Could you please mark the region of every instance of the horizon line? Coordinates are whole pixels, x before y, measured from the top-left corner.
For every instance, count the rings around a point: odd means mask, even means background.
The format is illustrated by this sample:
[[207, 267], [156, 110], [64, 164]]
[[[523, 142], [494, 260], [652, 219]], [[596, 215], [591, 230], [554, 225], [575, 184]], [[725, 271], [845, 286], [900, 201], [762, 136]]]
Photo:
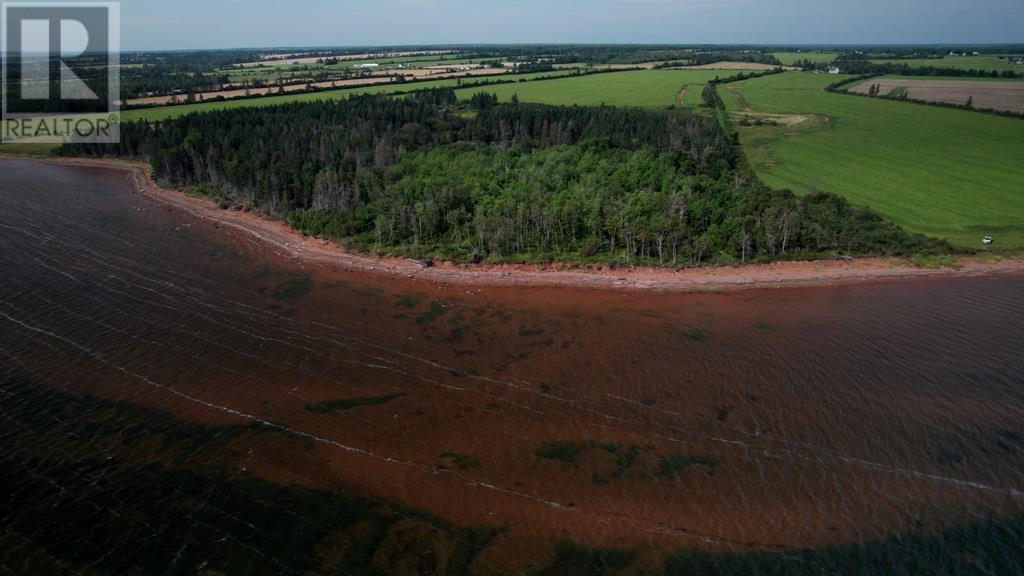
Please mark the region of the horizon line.
[[[371, 44], [277, 45], [220, 47], [197, 48], [193, 47], [122, 49], [117, 54], [172, 52], [247, 51], [262, 50], [331, 50], [354, 49], [443, 48], [522, 47], [644, 47], [689, 48], [718, 47], [803, 48], [870, 48], [883, 47], [922, 48], [991, 47], [1024, 48], [1024, 41], [1018, 42], [925, 42], [921, 43], [879, 42], [853, 43], [848, 42], [828, 43], [780, 42], [728, 42], [694, 43], [632, 42], [510, 42], [485, 43], [470, 42], [452, 43]], [[0, 55], [7, 55], [7, 51], [0, 49]], [[17, 55], [21, 52], [10, 52]]]

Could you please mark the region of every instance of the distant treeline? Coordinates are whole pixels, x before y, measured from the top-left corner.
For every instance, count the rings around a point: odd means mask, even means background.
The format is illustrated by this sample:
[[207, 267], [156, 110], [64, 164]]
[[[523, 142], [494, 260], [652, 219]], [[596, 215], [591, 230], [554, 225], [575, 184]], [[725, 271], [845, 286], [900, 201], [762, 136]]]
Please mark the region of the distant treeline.
[[687, 66], [695, 66], [708, 65], [723, 62], [740, 62], [762, 64], [782, 67], [783, 65], [773, 54], [748, 53], [744, 52], [716, 52], [714, 53], [695, 53], [682, 60], [672, 60], [661, 62], [654, 66], [657, 69]]
[[120, 145], [68, 145], [63, 154], [118, 155], [147, 160], [163, 184], [193, 188], [221, 200], [223, 206], [242, 205], [286, 217], [295, 228], [370, 251], [465, 260], [563, 260], [678, 264], [769, 259], [812, 254], [901, 254], [949, 251], [948, 244], [910, 234], [833, 194], [817, 193], [802, 197], [766, 188], [746, 168], [733, 141], [714, 119], [675, 111], [656, 112], [605, 107], [559, 107], [497, 102], [491, 95], [474, 97], [472, 107], [458, 103], [453, 90], [432, 90], [401, 98], [363, 96], [342, 100], [194, 114], [158, 124], [134, 123], [123, 125]]
[[230, 81], [229, 77], [217, 70], [238, 64], [260, 60], [264, 52], [252, 50], [211, 50], [207, 51], [178, 51], [122, 53], [121, 58], [121, 95], [123, 99], [136, 98], [154, 94], [194, 93], [217, 90]]
[[[832, 64], [803, 60], [794, 64], [806, 71], [819, 70], [824, 70], [833, 65], [839, 67], [844, 74], [867, 75], [873, 76], [878, 75], [926, 76], [997, 78], [1016, 78], [1024, 76], [1024, 73], [1015, 72], [1011, 70], [999, 71], [984, 69], [964, 69], [951, 67], [914, 65], [893, 62], [885, 63], [872, 62], [861, 55], [846, 54], [839, 57]], [[941, 63], [942, 59], [936, 59], [936, 63]]]
[[[940, 58], [950, 54], [972, 54], [976, 52], [982, 55], [1024, 54], [1024, 45], [1020, 44], [958, 45], [959, 44], [918, 46], [912, 45], [850, 45], [846, 44], [838, 45], [821, 44], [810, 47], [818, 51], [857, 55], [872, 59], [913, 58]], [[761, 45], [756, 49], [767, 52], [803, 52], [810, 48], [806, 45]]]
[[138, 68], [126, 69], [122, 75], [121, 82], [121, 91], [122, 99], [128, 99], [139, 98], [151, 95], [192, 94], [215, 91], [230, 83], [230, 78], [227, 74], [180, 71], [161, 65], [148, 65]]

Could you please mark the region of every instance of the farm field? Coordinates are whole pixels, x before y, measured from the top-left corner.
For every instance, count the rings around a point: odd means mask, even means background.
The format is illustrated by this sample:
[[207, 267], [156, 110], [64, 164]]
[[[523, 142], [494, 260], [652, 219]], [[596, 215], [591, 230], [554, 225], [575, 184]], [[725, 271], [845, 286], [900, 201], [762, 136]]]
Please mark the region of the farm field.
[[228, 67], [217, 69], [216, 73], [228, 76], [232, 82], [240, 82], [244, 80], [253, 80], [274, 81], [278, 79], [303, 78], [319, 73], [336, 72], [352, 68], [360, 64], [373, 63], [379, 64], [382, 69], [397, 68], [400, 63], [408, 70], [420, 69], [432, 66], [447, 65], [474, 64], [489, 59], [475, 58], [463, 58], [452, 55], [446, 56], [419, 56], [400, 58], [389, 58], [358, 60], [344, 60], [334, 64], [321, 64], [315, 61], [296, 64], [292, 64], [287, 61], [258, 67]]
[[319, 59], [333, 57], [345, 62], [354, 62], [372, 60], [377, 58], [395, 60], [410, 60], [438, 58], [455, 53], [449, 50], [441, 50], [439, 51], [417, 51], [353, 54], [333, 56], [309, 56], [294, 58], [287, 55], [278, 55], [279, 58], [236, 64], [235, 67], [242, 68], [276, 66], [287, 66], [297, 62], [301, 64], [306, 63], [316, 63]]
[[1024, 121], [975, 112], [824, 92], [826, 86], [836, 81], [836, 76], [788, 73], [720, 86], [720, 93], [728, 109], [737, 115], [763, 113], [789, 116], [794, 122], [779, 122], [773, 126], [741, 127], [741, 137], [747, 154], [761, 177], [770, 185], [803, 193], [816, 189], [838, 193], [863, 206], [869, 206], [910, 230], [947, 238], [963, 246], [979, 246], [981, 237], [990, 233], [1000, 246], [1024, 246], [1024, 224], [1018, 216], [1024, 213], [1024, 175], [1018, 160], [1024, 156]]
[[[319, 89], [336, 87], [341, 89], [367, 85], [387, 84], [394, 81], [394, 76], [375, 76], [332, 81], [312, 82], [282, 86], [269, 85], [256, 88], [236, 88], [207, 92], [201, 92], [194, 95], [196, 103], [218, 99], [229, 99], [242, 97], [247, 95], [254, 96], [268, 96], [291, 92], [301, 92], [311, 86]], [[122, 104], [133, 107], [173, 105], [185, 103], [187, 95], [175, 94], [173, 95], [153, 96], [141, 98], [130, 99]]]
[[[455, 87], [473, 82], [489, 82], [494, 78], [468, 79], [461, 77], [410, 83], [399, 83], [377, 84], [361, 87], [308, 93], [279, 95], [254, 98], [157, 107], [124, 111], [121, 116], [124, 121], [142, 120], [159, 121], [194, 112], [205, 112], [245, 107], [268, 106], [290, 103], [322, 100], [343, 99], [352, 95], [365, 94], [385, 94], [437, 88]], [[530, 81], [572, 75], [565, 72], [543, 72], [516, 75], [500, 79], [505, 80]], [[523, 85], [517, 82], [515, 86]]]
[[709, 64], [680, 67], [680, 69], [693, 70], [726, 70], [749, 71], [758, 71], [771, 70], [777, 68], [777, 66], [766, 64], [737, 61], [723, 61]]
[[919, 75], [905, 75], [891, 74], [882, 76], [879, 78], [887, 79], [910, 80], [940, 80], [963, 81], [993, 83], [1008, 83], [1021, 82], [1021, 79], [1015, 78], [993, 77], [990, 76], [982, 77], [946, 76], [928, 76], [924, 77]]
[[158, 121], [177, 117], [194, 112], [206, 112], [239, 108], [276, 105], [310, 101], [344, 99], [355, 94], [378, 93], [393, 93], [407, 90], [437, 88], [457, 85], [457, 78], [410, 84], [393, 83], [389, 84], [377, 84], [364, 87], [297, 94], [290, 94], [231, 100], [178, 105], [129, 110], [122, 113], [123, 122], [139, 120]]
[[809, 60], [818, 63], [831, 63], [837, 58], [839, 54], [834, 52], [777, 52], [772, 54], [781, 62], [785, 65], [790, 66], [801, 60]]
[[[522, 101], [558, 105], [602, 105], [655, 108], [676, 105], [694, 105], [701, 102], [701, 92], [709, 80], [732, 75], [728, 72], [712, 70], [643, 70], [608, 73], [524, 84], [495, 85], [486, 87], [486, 91], [496, 94], [501, 101], [508, 101], [514, 94]], [[459, 98], [468, 99], [481, 89], [466, 89], [458, 91]]]
[[[320, 89], [335, 88], [349, 88], [357, 86], [387, 84], [395, 81], [397, 74], [393, 75], [375, 74], [376, 75], [346, 79], [340, 79], [292, 84], [278, 87], [272, 84], [260, 87], [248, 88], [235, 88], [217, 91], [205, 92], [194, 95], [199, 102], [220, 98], [231, 99], [251, 95], [267, 96], [285, 92], [301, 92], [311, 86]], [[436, 70], [408, 70], [402, 75], [419, 80], [425, 79], [464, 78], [470, 76], [497, 76], [511, 74], [512, 70], [505, 68], [479, 68], [467, 71], [447, 72]], [[131, 106], [168, 105], [180, 103], [185, 96], [179, 94], [130, 99], [126, 103]]]
[[1015, 64], [997, 56], [947, 56], [942, 58], [902, 59], [884, 59], [872, 60], [872, 62], [879, 63], [904, 64], [913, 67], [927, 67], [950, 68], [962, 70], [982, 70], [999, 72], [1012, 71], [1019, 73], [1024, 73], [1024, 65]]
[[974, 108], [985, 110], [994, 110], [1016, 112], [1024, 112], [1024, 82], [1015, 81], [1005, 82], [990, 82], [959, 79], [955, 80], [883, 78], [867, 80], [848, 91], [859, 94], [868, 94], [872, 86], [878, 86], [880, 95], [905, 94], [908, 99], [964, 105], [970, 100]]

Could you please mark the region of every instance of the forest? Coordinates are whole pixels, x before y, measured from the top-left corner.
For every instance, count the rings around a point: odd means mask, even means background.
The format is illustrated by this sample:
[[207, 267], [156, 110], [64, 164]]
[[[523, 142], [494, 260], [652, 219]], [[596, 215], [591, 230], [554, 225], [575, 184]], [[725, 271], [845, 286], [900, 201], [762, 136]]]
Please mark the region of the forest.
[[136, 122], [123, 125], [120, 145], [64, 145], [61, 154], [129, 157], [148, 161], [161, 185], [190, 189], [219, 201], [224, 208], [242, 207], [285, 218], [300, 231], [369, 252], [466, 261], [558, 261], [680, 265], [842, 255], [937, 253], [951, 250], [947, 243], [908, 233], [865, 208], [853, 206], [839, 196], [822, 192], [802, 196], [765, 187], [747, 166], [734, 138], [712, 117], [682, 110], [651, 111], [605, 107], [561, 107], [499, 102], [487, 93], [461, 104], [450, 89], [417, 92], [405, 97], [356, 96], [343, 100], [194, 114], [159, 123]]

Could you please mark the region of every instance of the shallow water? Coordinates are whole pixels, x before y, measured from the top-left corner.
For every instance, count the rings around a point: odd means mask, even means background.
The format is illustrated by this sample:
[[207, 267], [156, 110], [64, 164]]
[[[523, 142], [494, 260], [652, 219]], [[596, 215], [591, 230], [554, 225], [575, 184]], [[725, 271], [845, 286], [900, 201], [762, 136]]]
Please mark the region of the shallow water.
[[1017, 276], [702, 294], [457, 287], [342, 272], [295, 261], [239, 231], [223, 229], [132, 193], [120, 172], [0, 161], [0, 429], [5, 533], [0, 539], [0, 573], [54, 573], [357, 573], [565, 573], [581, 566], [595, 573], [736, 573], [1021, 573], [1024, 482], [1024, 278]]

